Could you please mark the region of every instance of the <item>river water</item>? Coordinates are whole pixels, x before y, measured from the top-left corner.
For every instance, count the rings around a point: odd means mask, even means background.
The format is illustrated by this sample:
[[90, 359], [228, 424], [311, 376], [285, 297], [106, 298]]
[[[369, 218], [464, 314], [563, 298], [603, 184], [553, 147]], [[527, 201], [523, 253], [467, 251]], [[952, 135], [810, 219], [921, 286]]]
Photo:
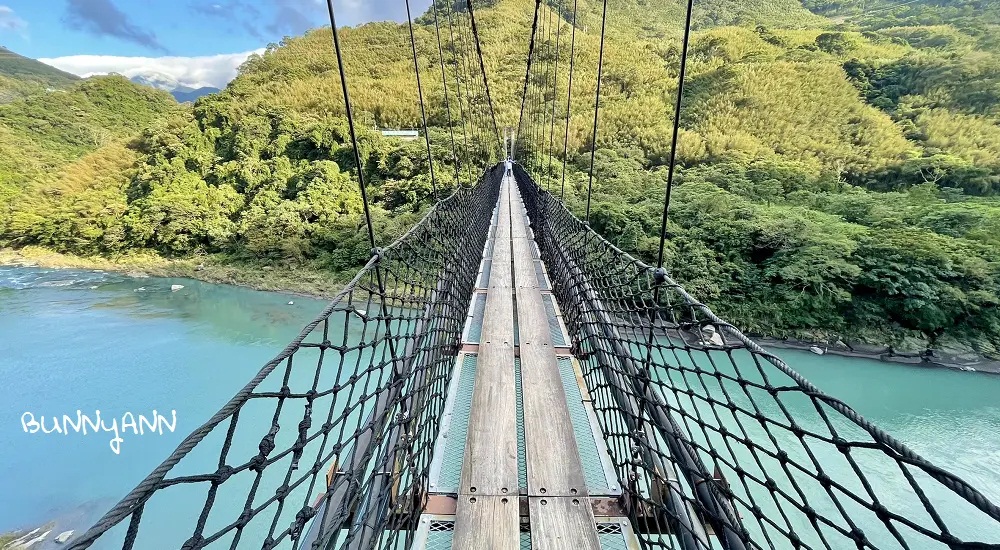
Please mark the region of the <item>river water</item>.
[[[203, 423], [327, 304], [322, 301], [181, 279], [136, 279], [109, 273], [0, 266], [0, 519], [0, 533], [56, 522], [56, 531], [87, 527], [164, 459], [189, 432]], [[926, 458], [966, 479], [996, 502], [1000, 500], [1000, 376], [907, 366], [782, 350], [777, 353], [824, 391], [841, 399]], [[168, 421], [161, 434], [124, 435], [117, 455], [111, 448], [109, 433], [26, 433], [24, 424], [33, 418], [75, 415], [77, 410], [92, 416], [99, 409], [106, 418], [120, 418], [127, 412], [155, 420], [154, 410]], [[171, 285], [184, 285], [182, 289], [171, 292]], [[176, 425], [168, 429], [176, 410]]]

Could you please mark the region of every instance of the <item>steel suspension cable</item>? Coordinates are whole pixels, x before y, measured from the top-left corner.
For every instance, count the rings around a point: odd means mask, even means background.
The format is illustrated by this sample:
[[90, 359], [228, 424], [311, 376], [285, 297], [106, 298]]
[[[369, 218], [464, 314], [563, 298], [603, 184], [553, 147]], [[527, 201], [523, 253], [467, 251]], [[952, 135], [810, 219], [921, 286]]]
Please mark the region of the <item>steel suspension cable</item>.
[[517, 142], [522, 144], [523, 148], [527, 149], [522, 133], [524, 129], [525, 118], [524, 117], [525, 108], [528, 101], [529, 85], [534, 52], [539, 12], [541, 0], [536, 0], [527, 60], [520, 112], [518, 123], [517, 136]]
[[[465, 81], [466, 100], [470, 119], [471, 137], [471, 144], [466, 152], [475, 159], [476, 157], [473, 153], [476, 149], [477, 144], [481, 142], [481, 128], [478, 127], [476, 109], [473, 102], [473, 98], [476, 93], [475, 87], [469, 60], [467, 34], [460, 18], [458, 24], [458, 35], [461, 43], [462, 57], [462, 75]], [[477, 165], [477, 170], [482, 167]]]
[[603, 0], [603, 4], [601, 28], [599, 57], [595, 101], [592, 138], [592, 143], [588, 186], [586, 208], [586, 222], [589, 226], [592, 194], [592, 188], [594, 177], [594, 168], [597, 143], [598, 118], [600, 103], [601, 82], [602, 78], [606, 27], [607, 5], [607, 0]]
[[351, 102], [349, 94], [340, 41], [335, 19], [333, 0], [327, 0], [327, 4], [332, 33], [335, 52], [337, 60], [343, 95], [345, 100], [345, 112], [348, 120], [349, 130], [358, 176], [369, 240], [373, 253], [375, 253], [376, 244], [372, 219], [369, 204], [363, 169]]
[[571, 36], [571, 47], [569, 65], [569, 75], [568, 80], [566, 118], [562, 170], [562, 178], [560, 196], [560, 200], [564, 200], [566, 173], [568, 150], [568, 138], [571, 115], [571, 106], [573, 82], [575, 59], [575, 40], [577, 21], [578, 0], [574, 0], [573, 16]]
[[549, 140], [549, 164], [548, 171], [550, 179], [554, 186], [554, 174], [552, 171], [552, 163], [554, 155], [553, 151], [554, 145], [554, 126], [556, 113], [558, 76], [560, 53], [560, 42], [562, 23], [562, 13], [564, 0], [559, 0], [559, 5], [557, 17], [556, 47], [555, 58], [555, 63], [553, 83], [552, 110], [551, 109]]
[[[477, 60], [472, 53], [474, 49], [474, 38], [471, 31], [472, 25], [472, 11], [467, 2], [467, 9], [469, 12], [468, 25], [461, 28], [466, 43], [470, 58], [469, 65], [469, 77], [475, 86], [476, 111], [479, 115], [479, 136], [475, 144], [477, 152], [481, 155], [484, 152], [483, 147], [486, 141], [486, 135], [489, 131], [488, 115], [482, 103], [486, 96], [481, 71], [475, 69]], [[482, 163], [479, 170], [485, 170], [489, 159], [480, 157]]]
[[447, 77], [445, 67], [444, 55], [442, 46], [441, 35], [438, 12], [436, 5], [436, 1], [432, 0], [431, 5], [433, 16], [437, 46], [438, 51], [445, 105], [451, 144], [454, 167], [455, 170], [456, 186], [461, 186], [460, 175], [460, 170], [452, 116], [449, 97]]
[[497, 123], [495, 112], [489, 87], [487, 75], [481, 47], [481, 43], [475, 18], [474, 8], [471, 0], [467, 0], [467, 5], [469, 10], [471, 27], [474, 41], [482, 74], [487, 103], [494, 130], [497, 146], [501, 148], [501, 143], [499, 127]]
[[474, 181], [469, 155], [468, 134], [469, 133], [464, 104], [462, 100], [462, 90], [460, 72], [461, 64], [458, 58], [458, 51], [455, 37], [452, 10], [450, 6], [447, 12], [449, 29], [450, 43], [453, 58], [455, 66], [454, 70], [456, 85], [456, 92], [462, 123], [463, 150], [466, 158], [462, 161], [468, 171], [470, 186]]
[[[485, 96], [483, 84], [478, 71], [474, 70], [475, 60], [469, 60], [468, 63], [469, 78], [474, 88], [475, 109], [473, 111], [474, 114], [478, 114], [479, 123], [477, 128], [478, 134], [474, 144], [474, 149], [477, 153], [477, 157], [482, 161], [479, 167], [480, 171], [485, 170], [489, 159], [481, 159], [482, 147], [485, 142], [485, 135], [488, 131], [486, 117], [482, 104], [482, 100]], [[471, 56], [471, 52], [473, 48], [473, 39], [470, 32], [471, 26], [471, 14], [467, 26], [460, 27], [463, 36], [463, 40], [467, 51], [467, 55]]]
[[405, 0], [408, 23], [415, 74], [421, 114], [421, 119], [425, 136], [426, 150], [427, 151], [433, 198], [437, 200], [437, 188], [431, 144], [426, 114], [426, 109], [423, 95], [415, 37], [412, 20], [409, 0]]
[[[690, 442], [682, 436], [671, 435], [669, 445], [674, 459], [688, 465], [683, 470], [699, 503], [709, 511], [707, 519], [725, 550], [745, 550], [749, 542], [747, 533], [731, 503], [715, 485], [715, 481]], [[676, 153], [688, 54], [693, 6], [693, 0], [687, 0], [678, 82], [678, 88], [675, 103], [667, 186], [664, 202], [657, 265], [654, 276], [652, 307], [648, 309], [648, 332], [646, 340], [646, 355], [639, 374], [642, 395], [650, 394], [653, 364], [654, 332], [657, 328], [663, 329], [659, 309], [664, 285], [668, 282], [666, 272], [662, 265], [671, 192], [676, 163]], [[639, 415], [637, 433], [644, 433], [647, 415]], [[667, 416], [670, 426], [679, 434], [679, 427], [671, 416]], [[633, 473], [638, 475], [638, 466], [633, 466]]]
[[[533, 111], [533, 142], [535, 147], [534, 168], [536, 174], [542, 174], [542, 155], [544, 151], [544, 143], [542, 139], [544, 122], [544, 90], [547, 85], [548, 63], [548, 55], [550, 27], [546, 18], [540, 20], [542, 28], [540, 35], [544, 37], [539, 53], [542, 57], [544, 67], [538, 67], [535, 82], [534, 91], [535, 107]], [[547, 4], [543, 3], [543, 7], [547, 8]]]
[[678, 85], [674, 108], [674, 118], [672, 128], [671, 148], [669, 160], [668, 173], [661, 224], [660, 236], [656, 266], [662, 269], [671, 194], [676, 168], [677, 148], [679, 134], [681, 114], [689, 48], [693, 0], [688, 0], [680, 63]]
[[[539, 149], [544, 150], [544, 131], [548, 114], [548, 110], [545, 108], [546, 98], [546, 94], [548, 87], [548, 81], [551, 75], [552, 63], [551, 55], [552, 17], [553, 11], [550, 6], [547, 6], [548, 16], [546, 26], [546, 52], [545, 59], [546, 67], [544, 77], [544, 86], [539, 86], [539, 105], [541, 108], [539, 115], [541, 122], [539, 129], [540, 131], [541, 145]], [[543, 159], [539, 158], [539, 173], [541, 173]], [[545, 181], [549, 181], [547, 177]]]

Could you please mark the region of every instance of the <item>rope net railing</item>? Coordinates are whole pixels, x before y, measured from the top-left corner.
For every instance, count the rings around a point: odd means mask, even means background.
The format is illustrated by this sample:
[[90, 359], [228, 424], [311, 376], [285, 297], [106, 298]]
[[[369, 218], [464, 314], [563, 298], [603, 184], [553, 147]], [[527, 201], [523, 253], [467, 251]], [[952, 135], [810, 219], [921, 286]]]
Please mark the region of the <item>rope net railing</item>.
[[610, 453], [623, 488], [628, 515], [645, 547], [690, 549], [795, 548], [837, 549], [850, 548], [1000, 548], [1000, 509], [964, 481], [926, 461], [841, 402], [825, 394], [686, 293], [666, 272], [643, 264], [601, 238], [551, 194], [539, 188], [521, 166], [515, 165], [515, 174], [542, 257], [546, 265]]
[[395, 548], [410, 545], [426, 493], [431, 457], [461, 336], [503, 171], [492, 167], [473, 188], [459, 188], [400, 239], [377, 253], [323, 312], [206, 423], [188, 436], [176, 451], [90, 529], [70, 543], [70, 548], [164, 549], [169, 548]]

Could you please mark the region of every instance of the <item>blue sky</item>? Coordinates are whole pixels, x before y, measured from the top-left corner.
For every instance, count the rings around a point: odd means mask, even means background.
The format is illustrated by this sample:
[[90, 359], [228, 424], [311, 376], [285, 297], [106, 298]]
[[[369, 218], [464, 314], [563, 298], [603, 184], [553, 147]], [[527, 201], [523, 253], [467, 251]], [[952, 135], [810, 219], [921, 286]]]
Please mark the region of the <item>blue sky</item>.
[[[207, 63], [229, 67], [250, 53], [284, 37], [298, 35], [309, 29], [329, 24], [325, 0], [0, 0], [0, 44], [18, 53], [45, 61], [80, 75], [113, 71], [127, 73], [114, 67], [117, 58], [125, 70], [140, 71], [143, 62], [150, 66], [150, 71], [169, 74], [163, 67], [181, 66], [186, 58], [190, 64]], [[354, 25], [373, 20], [406, 21], [405, 0], [334, 0], [338, 26]], [[409, 0], [415, 18], [429, 7], [431, 0]], [[211, 75], [204, 83], [221, 81], [222, 75]]]

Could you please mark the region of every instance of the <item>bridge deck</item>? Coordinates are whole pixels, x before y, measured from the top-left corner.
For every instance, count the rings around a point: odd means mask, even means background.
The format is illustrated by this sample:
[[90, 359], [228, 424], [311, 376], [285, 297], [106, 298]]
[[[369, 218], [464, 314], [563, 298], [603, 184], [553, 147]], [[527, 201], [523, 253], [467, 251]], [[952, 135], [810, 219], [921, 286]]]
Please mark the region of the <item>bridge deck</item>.
[[415, 548], [623, 548], [632, 546], [631, 527], [608, 504], [620, 491], [575, 361], [568, 353], [568, 341], [528, 224], [521, 198], [512, 179], [504, 179], [501, 190], [465, 332], [465, 349], [460, 356], [450, 389], [441, 437], [437, 442], [431, 474], [431, 495]]

